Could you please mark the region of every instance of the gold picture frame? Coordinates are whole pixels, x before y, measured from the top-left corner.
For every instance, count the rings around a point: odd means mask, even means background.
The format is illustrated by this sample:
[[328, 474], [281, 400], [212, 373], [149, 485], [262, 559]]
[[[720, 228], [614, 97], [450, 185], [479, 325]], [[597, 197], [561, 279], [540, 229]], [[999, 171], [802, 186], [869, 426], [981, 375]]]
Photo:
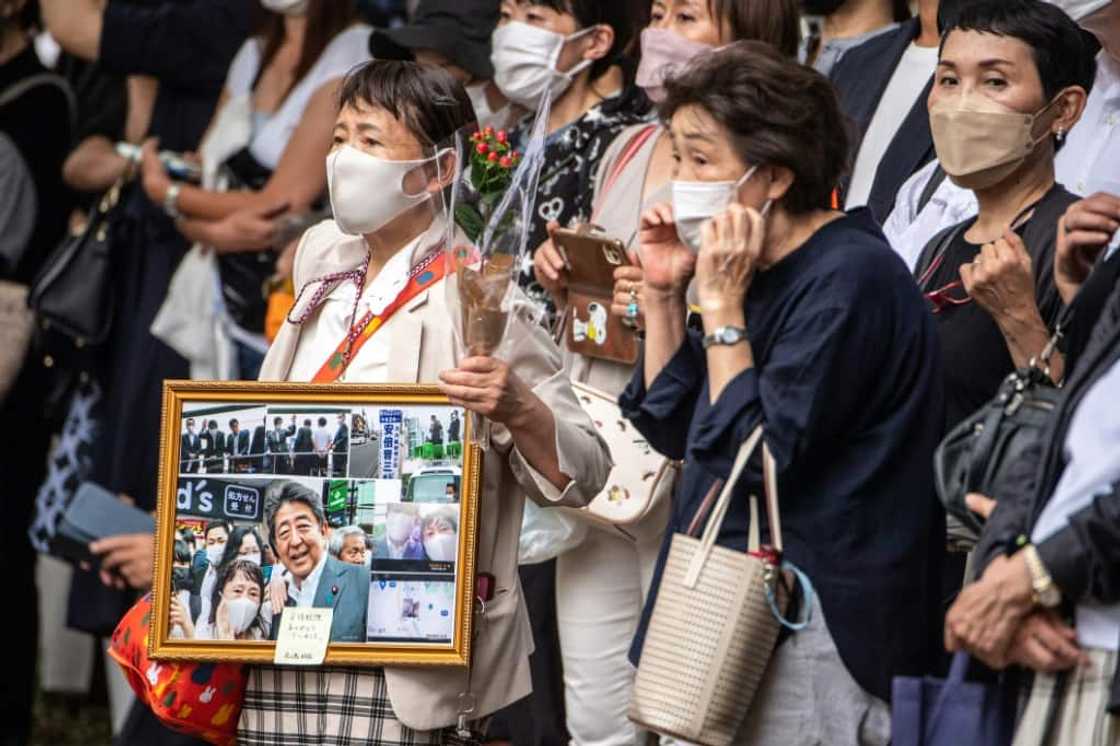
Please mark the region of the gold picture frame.
[[[275, 653], [272, 593], [304, 606], [307, 599], [298, 589], [315, 577], [316, 589], [311, 606], [334, 605], [339, 641], [334, 627], [323, 665], [466, 666], [470, 660], [481, 449], [472, 443], [469, 418], [433, 386], [170, 381], [164, 383], [150, 653], [152, 659], [272, 663]], [[316, 519], [280, 526], [276, 542], [266, 526], [265, 504], [270, 495], [313, 493], [321, 480], [320, 509], [326, 523], [316, 535]], [[363, 599], [359, 571], [329, 551], [329, 537], [340, 519], [365, 531], [369, 586], [360, 623], [357, 616]], [[211, 563], [205, 542], [192, 548], [186, 539], [199, 537], [198, 527], [207, 521], [226, 522], [225, 540], [235, 531], [239, 547], [217, 550], [225, 559]], [[249, 599], [258, 583], [261, 599], [256, 613], [233, 614], [230, 596], [243, 592]], [[259, 571], [251, 571], [253, 542], [248, 535], [255, 526], [260, 547]], [[447, 562], [449, 525], [458, 518], [453, 561]], [[191, 625], [171, 625], [173, 597], [180, 616], [191, 615]], [[214, 639], [245, 623], [251, 624], [234, 639]], [[348, 557], [356, 554], [359, 541], [342, 544]], [[212, 550], [221, 536], [220, 526], [211, 526]], [[297, 577], [314, 557], [316, 571]], [[217, 591], [219, 568], [225, 568], [224, 587]], [[183, 572], [183, 548], [190, 555], [190, 566]], [[333, 437], [325, 456], [322, 445], [333, 428]], [[278, 504], [313, 511], [297, 501]], [[323, 595], [325, 578], [339, 578]], [[201, 614], [204, 596], [214, 615]], [[231, 554], [249, 549], [243, 561]], [[361, 624], [367, 639], [356, 642]], [[404, 543], [392, 543], [408, 530]], [[290, 514], [277, 509], [273, 519]]]

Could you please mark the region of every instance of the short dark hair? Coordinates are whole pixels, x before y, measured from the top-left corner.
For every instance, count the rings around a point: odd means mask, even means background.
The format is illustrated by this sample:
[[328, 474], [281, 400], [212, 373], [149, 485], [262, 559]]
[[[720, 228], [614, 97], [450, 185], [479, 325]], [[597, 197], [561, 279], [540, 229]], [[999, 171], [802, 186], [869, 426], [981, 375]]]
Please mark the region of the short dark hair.
[[760, 41], [743, 41], [696, 59], [677, 76], [666, 80], [666, 97], [660, 107], [660, 116], [666, 122], [681, 108], [694, 105], [705, 110], [730, 133], [733, 148], [747, 165], [780, 165], [792, 171], [795, 179], [780, 203], [792, 215], [830, 207], [833, 192], [847, 166], [849, 140], [834, 89], [825, 76], [782, 55], [770, 45]]
[[305, 419], [303, 423], [304, 427], [310, 427], [312, 423], [310, 419]]
[[231, 527], [229, 523], [223, 520], [213, 520], [206, 523], [203, 533], [203, 537], [204, 539], [208, 538], [210, 532], [215, 529], [220, 528], [224, 529], [227, 534], [227, 538], [231, 530]]
[[320, 416], [318, 420], [318, 425], [322, 427], [323, 426], [327, 425], [327, 420], [324, 416]]
[[255, 528], [248, 526], [240, 526], [233, 529], [227, 541], [225, 549], [219, 563], [219, 569], [224, 566], [230, 564], [238, 559], [241, 546], [245, 537], [250, 534], [256, 541], [258, 548], [263, 552], [263, 543]]
[[187, 425], [194, 424], [195, 421], [193, 417], [187, 417], [185, 421]]
[[301, 484], [290, 480], [278, 480], [269, 484], [265, 490], [263, 511], [265, 525], [267, 526], [270, 543], [275, 544], [274, 522], [276, 513], [285, 504], [291, 502], [299, 502], [306, 505], [320, 524], [326, 524], [326, 516], [324, 512], [320, 495]]
[[1084, 31], [1059, 7], [1040, 0], [978, 0], [961, 5], [956, 11], [942, 38], [942, 50], [948, 34], [955, 30], [972, 31], [1017, 39], [1030, 46], [1046, 98], [1051, 99], [1064, 89], [1071, 86], [1081, 86], [1087, 93], [1091, 90], [1096, 72], [1096, 46], [1090, 35]]
[[442, 67], [397, 60], [374, 60], [359, 66], [347, 75], [342, 85], [340, 95], [340, 107], [361, 108], [365, 106], [373, 106], [383, 109], [402, 122], [423, 146], [432, 150], [449, 141], [456, 132], [476, 119], [471, 101], [463, 85]]
[[217, 421], [213, 419], [209, 421], [209, 427], [211, 428], [215, 428], [219, 427]]
[[527, 4], [544, 6], [573, 17], [581, 30], [598, 25], [608, 25], [614, 30], [614, 40], [611, 48], [604, 57], [593, 62], [589, 69], [591, 81], [595, 81], [613, 66], [618, 65], [623, 69], [626, 79], [631, 80], [636, 67], [635, 62], [639, 46], [638, 42], [641, 29], [648, 24], [651, 3], [647, 0], [527, 0]]
[[757, 40], [769, 43], [790, 58], [797, 57], [801, 35], [799, 4], [797, 0], [707, 0], [709, 13], [718, 22], [726, 18], [731, 30], [731, 40]]
[[235, 426], [239, 426], [239, 421], [235, 418], [231, 418], [228, 424], [231, 429]]
[[[264, 581], [262, 569], [254, 563], [244, 560], [236, 560], [217, 570], [217, 577], [212, 594], [209, 621], [211, 625], [216, 624], [216, 613], [222, 597], [222, 593], [226, 584], [232, 580], [238, 572], [245, 574], [249, 579], [257, 584], [260, 590], [262, 605], [264, 601]], [[259, 614], [251, 626], [259, 625]]]
[[274, 418], [274, 425], [282, 425], [283, 421], [282, 417], [278, 416]]

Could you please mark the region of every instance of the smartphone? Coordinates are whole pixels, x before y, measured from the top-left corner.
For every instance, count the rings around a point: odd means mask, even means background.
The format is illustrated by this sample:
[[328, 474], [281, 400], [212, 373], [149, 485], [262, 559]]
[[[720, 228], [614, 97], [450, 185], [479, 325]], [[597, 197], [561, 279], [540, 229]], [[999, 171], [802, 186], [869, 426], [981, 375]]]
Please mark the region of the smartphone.
[[554, 244], [564, 260], [569, 274], [569, 284], [590, 285], [605, 291], [609, 294], [613, 291], [615, 268], [631, 265], [624, 243], [620, 240], [602, 233], [582, 229], [560, 229], [554, 232], [553, 239]]
[[[178, 154], [170, 151], [161, 151], [159, 155], [160, 159], [168, 173], [174, 179], [197, 184], [201, 182], [202, 176], [201, 166], [184, 159]], [[140, 146], [125, 142], [118, 142], [115, 147], [118, 154], [137, 163], [141, 160], [141, 150]]]

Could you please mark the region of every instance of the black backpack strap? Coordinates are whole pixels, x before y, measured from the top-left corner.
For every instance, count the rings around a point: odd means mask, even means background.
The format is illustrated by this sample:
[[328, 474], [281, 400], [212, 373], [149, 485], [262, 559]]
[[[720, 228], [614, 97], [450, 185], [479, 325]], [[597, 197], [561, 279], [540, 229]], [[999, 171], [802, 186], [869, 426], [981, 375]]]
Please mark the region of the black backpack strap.
[[938, 164], [924, 187], [919, 197], [915, 214], [920, 213], [929, 203], [939, 187], [946, 179], [947, 175], [943, 168]]
[[76, 97], [66, 79], [54, 73], [44, 72], [21, 79], [0, 91], [0, 108], [18, 99], [29, 91], [42, 86], [49, 86], [54, 87], [62, 93], [67, 103], [71, 137], [76, 132], [78, 116], [78, 106]]

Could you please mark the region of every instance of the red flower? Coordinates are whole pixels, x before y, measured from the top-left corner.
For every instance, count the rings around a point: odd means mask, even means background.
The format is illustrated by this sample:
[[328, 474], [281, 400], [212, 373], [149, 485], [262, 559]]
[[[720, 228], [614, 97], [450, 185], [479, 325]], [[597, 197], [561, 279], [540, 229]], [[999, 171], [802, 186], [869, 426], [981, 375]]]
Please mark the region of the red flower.
[[484, 142], [479, 142], [476, 146], [477, 153], [481, 155], [485, 155], [489, 150], [489, 146]]
[[491, 137], [494, 135], [494, 131], [492, 127], [489, 126], [485, 128], [484, 133], [487, 137]]
[[498, 142], [504, 144], [507, 142], [508, 138], [507, 131], [501, 130], [497, 132], [496, 138]]
[[518, 160], [523, 156], [520, 152], [515, 150], [511, 155], [511, 156], [514, 160]]
[[512, 167], [513, 159], [508, 155], [501, 158], [499, 162], [500, 166], [507, 169]]
[[487, 158], [489, 162], [496, 162], [500, 159], [498, 153], [494, 152], [490, 152]]

